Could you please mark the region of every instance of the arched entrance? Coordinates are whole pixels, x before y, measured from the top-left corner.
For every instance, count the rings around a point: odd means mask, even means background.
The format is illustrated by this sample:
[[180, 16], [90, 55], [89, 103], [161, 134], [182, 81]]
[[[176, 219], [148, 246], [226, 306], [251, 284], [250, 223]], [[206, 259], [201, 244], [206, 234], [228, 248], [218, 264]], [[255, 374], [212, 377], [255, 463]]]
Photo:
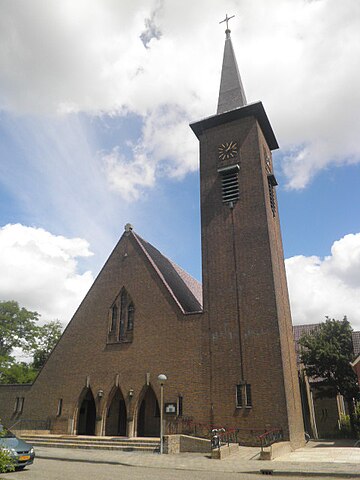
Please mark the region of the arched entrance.
[[151, 386], [149, 386], [146, 391], [142, 400], [139, 406], [137, 418], [137, 437], [156, 437], [160, 436], [160, 412], [158, 402], [154, 392]]
[[125, 401], [123, 396], [119, 388], [117, 388], [108, 407], [107, 411], [105, 431], [105, 435], [110, 436], [126, 436], [127, 420], [127, 415]]
[[95, 435], [96, 410], [95, 401], [90, 387], [86, 392], [81, 403], [79, 408], [78, 421], [78, 426], [77, 431], [78, 435]]

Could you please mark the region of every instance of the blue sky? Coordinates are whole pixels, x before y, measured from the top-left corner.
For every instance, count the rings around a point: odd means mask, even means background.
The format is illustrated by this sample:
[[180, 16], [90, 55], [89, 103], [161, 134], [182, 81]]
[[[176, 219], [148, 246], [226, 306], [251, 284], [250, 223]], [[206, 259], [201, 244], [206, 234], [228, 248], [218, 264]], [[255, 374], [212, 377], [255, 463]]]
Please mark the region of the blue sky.
[[114, 2], [110, 0], [46, 1], [3, 0], [0, 11], [0, 299], [17, 299], [22, 305], [40, 312], [44, 319], [60, 318], [66, 325], [129, 221], [138, 233], [201, 281], [198, 143], [188, 124], [216, 112], [225, 29], [218, 23], [226, 14], [236, 14], [231, 26], [233, 42], [248, 101], [262, 100], [281, 147], [274, 155], [280, 215], [294, 323], [316, 323], [327, 315], [341, 319], [346, 313], [354, 327], [360, 330], [360, 222], [359, 211], [360, 147], [358, 143], [360, 96], [358, 90], [360, 70], [357, 60], [360, 55], [360, 8], [357, 0], [271, 0], [265, 4], [259, 0], [199, 1], [150, 1]]

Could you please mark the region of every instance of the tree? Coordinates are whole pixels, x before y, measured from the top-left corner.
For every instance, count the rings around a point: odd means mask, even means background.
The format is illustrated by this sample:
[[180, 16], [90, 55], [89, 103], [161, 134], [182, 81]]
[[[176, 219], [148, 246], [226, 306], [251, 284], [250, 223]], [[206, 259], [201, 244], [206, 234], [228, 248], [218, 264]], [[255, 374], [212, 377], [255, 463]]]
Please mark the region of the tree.
[[45, 363], [51, 352], [56, 345], [61, 335], [62, 331], [62, 327], [60, 321], [52, 321], [47, 323], [42, 326], [38, 327], [37, 332], [37, 345], [34, 350], [32, 366], [38, 371]]
[[343, 395], [348, 407], [353, 434], [355, 432], [354, 428], [355, 422], [354, 399], [359, 398], [359, 388], [356, 375], [350, 365], [354, 357], [352, 337], [352, 329], [346, 317], [341, 321], [326, 317], [326, 321], [318, 326], [315, 330], [302, 336], [299, 341], [301, 347], [300, 356], [308, 377], [315, 377], [319, 379], [322, 387], [322, 396], [326, 396], [331, 397], [339, 394]]
[[39, 318], [39, 313], [29, 311], [24, 308], [20, 308], [17, 302], [13, 301], [0, 301], [0, 356], [10, 356], [15, 347], [19, 347], [26, 351], [28, 351], [35, 346], [35, 337], [34, 333], [36, 329], [36, 323]]
[[[61, 325], [59, 321], [48, 322], [41, 326], [37, 325], [40, 315], [36, 312], [32, 312], [20, 307], [16, 301], [0, 301], [0, 383], [4, 384], [15, 383], [31, 383], [35, 378], [39, 370], [43, 366], [52, 350], [61, 336]], [[20, 348], [27, 356], [32, 357], [32, 361], [29, 363], [18, 361], [13, 355], [14, 348]]]
[[11, 361], [0, 363], [0, 384], [25, 384], [32, 383], [35, 379], [37, 375], [38, 371], [34, 368], [32, 364], [28, 364], [24, 362], [16, 362], [13, 358]]

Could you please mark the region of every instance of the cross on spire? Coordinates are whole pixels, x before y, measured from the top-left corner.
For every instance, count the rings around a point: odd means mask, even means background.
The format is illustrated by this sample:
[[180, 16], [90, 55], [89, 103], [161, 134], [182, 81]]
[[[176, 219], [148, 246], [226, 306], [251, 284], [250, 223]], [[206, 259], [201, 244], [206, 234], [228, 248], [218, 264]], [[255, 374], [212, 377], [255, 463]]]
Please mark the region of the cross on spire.
[[228, 24], [229, 20], [235, 17], [235, 15], [228, 17], [227, 13], [225, 19], [219, 22], [219, 24], [226, 22], [226, 30], [229, 30]]
[[247, 103], [245, 94], [232, 45], [228, 23], [230, 19], [234, 18], [235, 15], [229, 17], [226, 13], [225, 19], [218, 23], [222, 23], [226, 22], [226, 35], [223, 61], [219, 94], [217, 114], [221, 114], [225, 112], [233, 110], [246, 105]]

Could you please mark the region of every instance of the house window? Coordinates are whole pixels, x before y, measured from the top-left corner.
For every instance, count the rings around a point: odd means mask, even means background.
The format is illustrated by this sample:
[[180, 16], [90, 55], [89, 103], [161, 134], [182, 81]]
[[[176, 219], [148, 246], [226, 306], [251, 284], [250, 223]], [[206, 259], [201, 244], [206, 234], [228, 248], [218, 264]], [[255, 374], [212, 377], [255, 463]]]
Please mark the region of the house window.
[[130, 296], [124, 287], [122, 288], [120, 293], [115, 300], [112, 305], [109, 312], [109, 327], [107, 343], [124, 343], [131, 342], [133, 338], [133, 334], [135, 314], [135, 306]]
[[238, 384], [237, 386], [236, 384], [236, 408], [242, 408], [243, 406], [243, 396], [242, 394], [243, 390], [243, 386], [242, 384]]
[[63, 400], [61, 397], [58, 401], [57, 412], [57, 416], [61, 416], [62, 412]]

